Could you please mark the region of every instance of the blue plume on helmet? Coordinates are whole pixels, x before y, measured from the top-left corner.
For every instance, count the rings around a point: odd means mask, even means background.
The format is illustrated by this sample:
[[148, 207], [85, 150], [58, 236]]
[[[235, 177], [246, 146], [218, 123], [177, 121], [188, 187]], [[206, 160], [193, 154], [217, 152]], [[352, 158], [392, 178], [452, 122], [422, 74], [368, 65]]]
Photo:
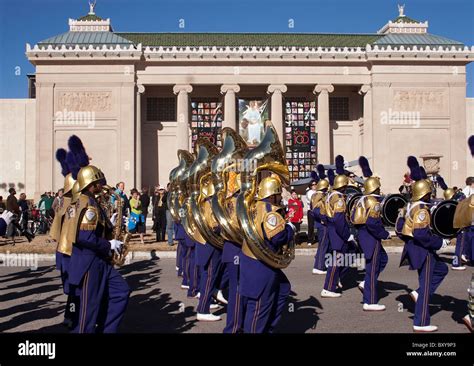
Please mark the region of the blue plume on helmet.
[[80, 138], [75, 135], [73, 135], [69, 138], [68, 143], [69, 149], [74, 155], [74, 159], [76, 162], [81, 168], [86, 166], [89, 165], [89, 158], [86, 152], [82, 142]]
[[370, 168], [369, 162], [367, 158], [363, 156], [360, 156], [359, 161], [359, 166], [360, 166], [362, 170], [363, 176], [367, 178], [372, 176], [373, 174], [373, 173]]
[[66, 159], [67, 153], [65, 149], [61, 148], [58, 148], [55, 155], [57, 161], [60, 163], [61, 167], [61, 173], [64, 177], [68, 175], [70, 173], [70, 169], [66, 161]]
[[417, 180], [423, 179], [419, 164], [415, 156], [409, 156], [407, 160], [407, 164], [410, 170], [410, 176], [412, 180], [419, 181]]
[[428, 177], [424, 167], [420, 167], [422, 166], [419, 167], [422, 179], [427, 179]]
[[335, 174], [333, 170], [332, 169], [328, 169], [327, 174], [329, 182], [330, 185], [332, 186], [334, 184]]
[[437, 176], [436, 179], [436, 180], [441, 188], [441, 189], [445, 190], [449, 188], [448, 187], [444, 180], [441, 176]]
[[345, 174], [344, 165], [344, 157], [341, 155], [337, 155], [335, 159], [336, 171], [336, 172], [338, 175]]
[[75, 181], [77, 179], [77, 175], [81, 167], [78, 165], [75, 159], [74, 154], [72, 151], [67, 152], [66, 161], [70, 169], [71, 175], [72, 173], [72, 177]]
[[474, 158], [474, 135], [471, 135], [468, 140], [468, 145], [470, 149], [471, 153], [471, 154]]
[[317, 172], [315, 171], [311, 171], [310, 176], [312, 180], [318, 182], [320, 179]]
[[326, 178], [325, 168], [324, 167], [322, 164], [318, 164], [316, 168], [318, 173], [319, 177], [321, 180]]

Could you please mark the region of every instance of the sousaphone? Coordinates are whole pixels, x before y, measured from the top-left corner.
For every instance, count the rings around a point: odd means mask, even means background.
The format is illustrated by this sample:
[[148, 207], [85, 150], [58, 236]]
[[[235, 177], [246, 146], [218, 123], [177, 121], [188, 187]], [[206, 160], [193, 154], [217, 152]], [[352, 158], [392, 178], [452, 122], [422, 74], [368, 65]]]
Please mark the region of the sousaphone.
[[189, 207], [191, 216], [190, 218], [206, 242], [215, 247], [221, 249], [223, 248], [223, 238], [214, 231], [210, 224], [209, 220], [212, 214], [210, 206], [205, 203], [206, 198], [203, 194], [204, 187], [212, 187], [211, 176], [211, 163], [213, 158], [217, 155], [218, 151], [217, 147], [206, 138], [198, 138], [195, 143], [195, 149], [196, 159], [189, 169], [188, 189], [189, 191]]
[[273, 268], [286, 268], [294, 258], [295, 250], [295, 243], [293, 241], [282, 247], [275, 252], [265, 245], [264, 240], [257, 229], [253, 214], [253, 207], [256, 202], [256, 193], [261, 175], [260, 173], [266, 172], [278, 175], [283, 185], [289, 185], [289, 172], [283, 149], [274, 128], [271, 124], [266, 127], [265, 133], [261, 142], [257, 147], [247, 153], [244, 158], [246, 168], [241, 171], [241, 192], [237, 198], [237, 215], [245, 241], [244, 247], [246, 244], [255, 257]]
[[244, 237], [238, 222], [230, 211], [235, 209], [235, 198], [233, 197], [236, 191], [235, 182], [243, 164], [245, 154], [249, 151], [246, 142], [237, 132], [227, 127], [222, 129], [223, 148], [220, 153], [216, 155], [211, 164], [212, 180], [215, 191], [211, 202], [213, 213], [221, 228], [221, 233], [224, 238], [237, 244], [242, 244]]

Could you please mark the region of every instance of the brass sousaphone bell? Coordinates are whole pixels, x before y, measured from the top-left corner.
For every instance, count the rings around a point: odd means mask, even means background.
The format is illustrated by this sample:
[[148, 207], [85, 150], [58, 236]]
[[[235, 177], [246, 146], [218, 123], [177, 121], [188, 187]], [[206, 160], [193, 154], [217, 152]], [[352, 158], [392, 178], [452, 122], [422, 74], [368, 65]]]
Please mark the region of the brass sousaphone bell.
[[246, 167], [241, 171], [241, 192], [237, 199], [237, 216], [239, 220], [245, 240], [244, 245], [248, 247], [255, 257], [273, 268], [286, 268], [294, 258], [295, 250], [295, 243], [292, 241], [275, 252], [265, 245], [264, 239], [257, 230], [253, 215], [253, 207], [256, 201], [256, 193], [259, 182], [259, 173], [266, 172], [272, 173], [278, 175], [283, 185], [289, 185], [289, 172], [283, 149], [273, 125], [269, 124], [266, 128], [264, 136], [260, 144], [255, 148], [247, 153], [244, 158]]
[[244, 157], [248, 150], [247, 144], [244, 140], [237, 132], [228, 127], [222, 129], [223, 149], [213, 160], [211, 165], [212, 177], [215, 193], [212, 198], [211, 204], [213, 213], [221, 228], [221, 233], [224, 238], [237, 244], [242, 244], [244, 237], [238, 222], [229, 211], [230, 206], [235, 211], [235, 199], [232, 195], [230, 184], [230, 179], [235, 179], [235, 176], [240, 173]]
[[167, 198], [167, 204], [169, 209], [172, 216], [175, 221], [180, 221], [179, 211], [184, 200], [184, 195], [180, 187], [180, 178], [189, 167], [192, 163], [194, 159], [193, 155], [189, 152], [185, 150], [178, 150], [177, 154], [179, 163], [178, 166], [171, 170], [169, 177], [170, 187]]
[[205, 202], [206, 198], [203, 191], [206, 187], [208, 189], [212, 187], [211, 176], [211, 164], [212, 160], [218, 153], [218, 148], [206, 138], [198, 138], [195, 143], [195, 149], [196, 159], [189, 169], [188, 189], [189, 193], [189, 214], [192, 216], [187, 219], [192, 220], [193, 224], [200, 233], [204, 240], [211, 245], [222, 250], [224, 244], [223, 239], [220, 235], [215, 232], [211, 226], [211, 219], [213, 214], [209, 202]]

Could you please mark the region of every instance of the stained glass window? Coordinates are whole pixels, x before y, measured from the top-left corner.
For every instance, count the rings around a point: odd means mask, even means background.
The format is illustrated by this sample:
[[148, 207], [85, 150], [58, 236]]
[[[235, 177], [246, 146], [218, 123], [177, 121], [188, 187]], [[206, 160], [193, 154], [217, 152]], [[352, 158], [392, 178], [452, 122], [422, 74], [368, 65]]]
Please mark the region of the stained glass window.
[[309, 177], [311, 171], [315, 169], [317, 162], [316, 116], [316, 101], [312, 100], [300, 99], [285, 99], [284, 113], [285, 117], [285, 139], [286, 157], [290, 173], [290, 177], [291, 181]]
[[221, 137], [221, 130], [223, 117], [222, 104], [218, 99], [202, 99], [191, 100], [191, 120], [192, 142], [193, 149], [196, 140], [200, 137], [206, 137], [214, 144], [220, 148], [222, 144]]

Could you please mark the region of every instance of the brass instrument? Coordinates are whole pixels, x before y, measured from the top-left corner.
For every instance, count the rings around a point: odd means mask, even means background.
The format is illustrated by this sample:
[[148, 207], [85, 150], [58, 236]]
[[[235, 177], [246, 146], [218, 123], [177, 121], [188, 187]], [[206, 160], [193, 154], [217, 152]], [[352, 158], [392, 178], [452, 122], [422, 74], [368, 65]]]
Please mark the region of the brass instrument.
[[187, 186], [186, 182], [181, 182], [181, 179], [194, 160], [194, 156], [186, 150], [178, 150], [179, 165], [170, 173], [170, 191], [168, 194], [168, 206], [173, 217], [176, 221], [180, 221], [180, 211], [185, 200], [187, 192]]
[[227, 127], [222, 129], [223, 149], [213, 160], [211, 165], [212, 177], [215, 193], [212, 198], [211, 204], [213, 213], [221, 228], [221, 233], [224, 238], [237, 244], [242, 244], [244, 237], [238, 222], [235, 216], [235, 203], [236, 199], [234, 196], [237, 187], [231, 187], [231, 179], [237, 179], [237, 174], [240, 174], [241, 164], [245, 155], [248, 151], [247, 145], [243, 138], [233, 129]]
[[295, 252], [295, 243], [293, 241], [282, 247], [276, 252], [273, 251], [264, 244], [264, 239], [257, 229], [253, 216], [255, 211], [256, 199], [256, 193], [259, 182], [259, 175], [265, 171], [276, 174], [280, 179], [283, 185], [289, 185], [289, 173], [283, 149], [274, 128], [271, 124], [266, 127], [264, 136], [260, 144], [255, 148], [247, 153], [244, 159], [247, 163], [248, 168], [251, 164], [256, 166], [255, 169], [244, 169], [241, 173], [241, 192], [237, 198], [236, 208], [239, 221], [245, 239], [244, 246], [248, 247], [255, 257], [273, 268], [286, 268], [294, 258]]
[[195, 144], [195, 149], [196, 159], [189, 169], [188, 190], [189, 188], [189, 212], [192, 217], [190, 218], [205, 241], [217, 248], [222, 249], [224, 244], [221, 236], [214, 232], [213, 228], [210, 221], [214, 220], [207, 196], [213, 195], [202, 191], [205, 189], [209, 190], [212, 189], [211, 174], [211, 161], [217, 155], [218, 151], [217, 147], [206, 138], [199, 138]]
[[114, 191], [108, 187], [110, 194], [115, 197], [115, 212], [117, 215], [115, 223], [113, 227], [112, 238], [113, 239], [123, 242], [121, 249], [120, 254], [117, 254], [114, 250], [112, 254], [111, 263], [114, 265], [122, 266], [124, 264], [127, 255], [129, 251], [129, 241], [131, 238], [131, 234], [127, 230], [122, 228], [122, 223], [124, 203], [123, 199]]

